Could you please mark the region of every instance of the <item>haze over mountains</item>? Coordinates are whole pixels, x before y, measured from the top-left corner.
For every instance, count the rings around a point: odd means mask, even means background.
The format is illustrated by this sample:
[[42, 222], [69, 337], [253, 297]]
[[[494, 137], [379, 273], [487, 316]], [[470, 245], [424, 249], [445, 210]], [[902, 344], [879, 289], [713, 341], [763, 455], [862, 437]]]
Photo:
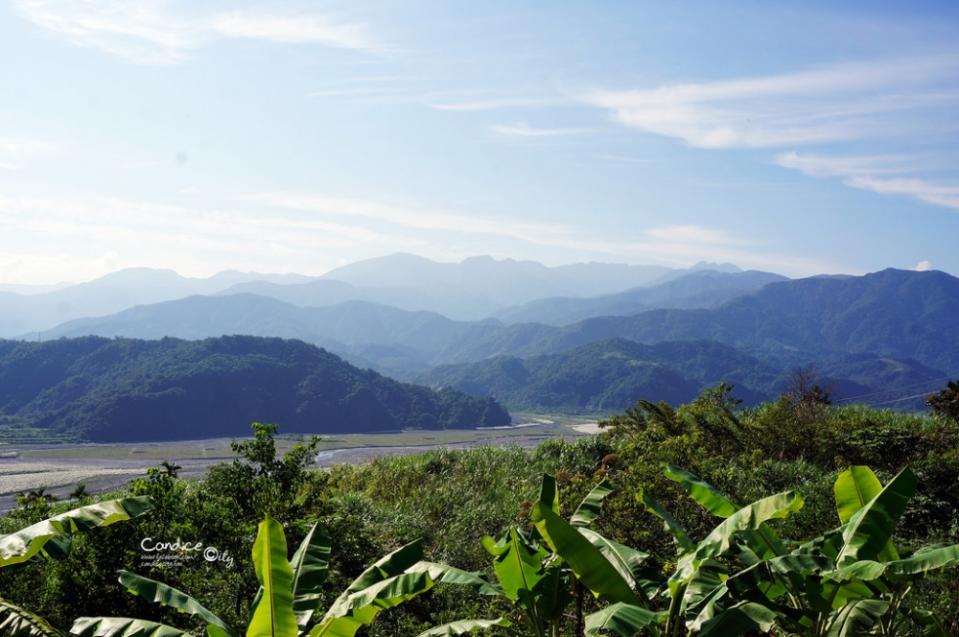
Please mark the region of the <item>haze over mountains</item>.
[[259, 280], [280, 283], [292, 283], [308, 280], [308, 277], [293, 274], [285, 275], [225, 271], [208, 278], [185, 278], [171, 270], [158, 270], [146, 268], [134, 268], [115, 272], [90, 282], [73, 285], [55, 285], [51, 291], [42, 286], [31, 286], [17, 294], [17, 286], [10, 286], [7, 291], [0, 291], [0, 337], [12, 337], [51, 328], [61, 323], [77, 318], [110, 314], [137, 305], [152, 303], [198, 294], [210, 294], [244, 281]]
[[[169, 272], [129, 271], [55, 292], [18, 297], [13, 309], [56, 307], [52, 299], [79, 299], [94, 291], [88, 307], [107, 308], [133, 298], [123, 310], [69, 320], [50, 328], [31, 327], [16, 333], [48, 339], [96, 336], [147, 339], [170, 337], [194, 340], [233, 334], [299, 339], [324, 348], [358, 366], [371, 368], [398, 379], [494, 398], [510, 407], [591, 412], [618, 411], [639, 398], [685, 401], [706, 386], [725, 380], [737, 384], [737, 394], [751, 404], [777, 396], [794, 367], [813, 363], [839, 401], [862, 396], [866, 402], [910, 407], [917, 403], [902, 397], [932, 390], [959, 370], [959, 335], [954, 328], [959, 311], [959, 280], [945, 273], [887, 270], [862, 276], [824, 276], [793, 280], [774, 273], [740, 270], [731, 265], [701, 264], [687, 270], [596, 263], [550, 268], [537, 263], [476, 257], [451, 265], [408, 255], [395, 255], [349, 265], [314, 279], [293, 275], [222, 274], [208, 279], [186, 279]], [[125, 280], [141, 286], [124, 297], [118, 291]], [[20, 313], [17, 325], [29, 323], [29, 313]], [[72, 313], [83, 304], [77, 300], [68, 308]]]
[[[305, 306], [324, 306], [352, 300], [373, 302], [411, 310], [426, 310], [465, 320], [477, 320], [503, 308], [551, 295], [591, 296], [611, 293], [682, 275], [688, 271], [661, 267], [600, 263], [577, 264], [552, 268], [533, 262], [474, 257], [458, 263], [441, 263], [402, 253], [346, 265], [317, 278], [296, 274], [267, 274], [224, 271], [207, 278], [186, 278], [170, 270], [136, 268], [119, 271], [89, 282], [72, 285], [0, 287], [0, 337], [18, 337], [48, 329], [76, 318], [105, 316], [131, 307], [198, 295], [253, 293]], [[692, 269], [730, 269], [733, 265], [699, 264]]]

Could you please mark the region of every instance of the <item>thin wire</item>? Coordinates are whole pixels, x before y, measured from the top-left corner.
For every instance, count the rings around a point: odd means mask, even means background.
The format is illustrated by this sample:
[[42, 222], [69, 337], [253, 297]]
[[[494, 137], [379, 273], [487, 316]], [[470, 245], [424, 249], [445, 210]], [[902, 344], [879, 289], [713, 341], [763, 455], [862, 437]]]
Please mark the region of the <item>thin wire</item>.
[[873, 403], [869, 406], [878, 406], [900, 402], [907, 400], [928, 396], [928, 392], [922, 392], [924, 393], [917, 394], [896, 399], [877, 403]]
[[[926, 380], [899, 386], [899, 390], [907, 389], [933, 382], [940, 383], [944, 380], [949, 380], [954, 379], [957, 375], [951, 375], [933, 379]], [[868, 393], [847, 397], [840, 398], [835, 402], [841, 402], [853, 400], [878, 394], [888, 393], [890, 390], [877, 390]], [[940, 385], [939, 385], [928, 391], [936, 391], [936, 389], [940, 388]]]

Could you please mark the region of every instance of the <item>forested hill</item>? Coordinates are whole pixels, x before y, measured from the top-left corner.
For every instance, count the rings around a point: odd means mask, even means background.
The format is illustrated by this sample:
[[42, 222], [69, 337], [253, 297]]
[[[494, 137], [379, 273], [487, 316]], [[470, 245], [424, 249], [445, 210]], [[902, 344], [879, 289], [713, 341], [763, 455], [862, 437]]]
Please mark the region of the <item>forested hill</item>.
[[504, 425], [510, 421], [509, 413], [492, 399], [471, 397], [452, 389], [437, 392], [421, 386], [397, 382], [372, 371], [358, 369], [329, 352], [301, 341], [243, 336], [233, 336], [191, 341], [168, 338], [152, 341], [90, 337], [43, 342], [0, 341], [0, 427], [10, 430], [24, 426], [43, 429], [53, 435], [99, 442], [180, 439], [248, 435], [251, 420], [277, 421], [289, 433], [359, 432], [393, 430], [410, 427], [432, 429]]

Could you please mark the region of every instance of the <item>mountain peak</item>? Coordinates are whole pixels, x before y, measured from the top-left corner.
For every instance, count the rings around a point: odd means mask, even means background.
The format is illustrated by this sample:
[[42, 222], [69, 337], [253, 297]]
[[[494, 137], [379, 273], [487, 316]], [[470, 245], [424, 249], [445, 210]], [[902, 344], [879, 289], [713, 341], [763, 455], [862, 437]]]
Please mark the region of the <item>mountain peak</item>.
[[738, 266], [730, 262], [722, 263], [700, 261], [689, 268], [689, 271], [701, 271], [705, 270], [729, 273], [738, 273], [744, 271]]

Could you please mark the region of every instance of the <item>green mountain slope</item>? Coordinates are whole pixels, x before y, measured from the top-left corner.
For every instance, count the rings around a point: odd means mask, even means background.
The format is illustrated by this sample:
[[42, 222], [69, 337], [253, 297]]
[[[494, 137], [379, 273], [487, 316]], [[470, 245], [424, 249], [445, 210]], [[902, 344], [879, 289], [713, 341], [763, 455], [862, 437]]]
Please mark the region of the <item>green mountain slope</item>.
[[676, 404], [690, 400], [704, 387], [724, 380], [736, 384], [738, 396], [753, 402], [775, 393], [782, 383], [782, 373], [756, 359], [727, 346], [712, 342], [667, 342], [650, 346], [622, 339], [612, 339], [590, 344], [559, 354], [537, 356], [524, 359], [505, 356], [468, 364], [440, 366], [419, 377], [419, 381], [435, 387], [452, 387], [477, 396], [491, 396], [513, 407], [598, 412], [621, 410], [639, 399], [664, 400]]
[[[793, 368], [773, 366], [730, 346], [711, 341], [670, 341], [647, 345], [619, 338], [615, 338], [584, 345], [562, 353], [524, 358], [501, 356], [473, 363], [439, 366], [417, 377], [417, 381], [435, 387], [452, 387], [477, 396], [492, 397], [513, 408], [599, 412], [624, 409], [640, 398], [677, 404], [690, 400], [706, 387], [725, 381], [735, 386], [734, 394], [748, 405], [774, 399], [786, 389]], [[872, 354], [859, 354], [818, 361], [809, 360], [816, 374], [817, 382], [828, 390], [835, 401], [883, 404], [892, 399], [899, 408], [922, 408], [922, 397], [906, 402], [898, 400], [902, 396], [936, 388], [946, 380], [942, 373], [911, 360], [882, 357]]]
[[189, 341], [166, 338], [154, 341], [96, 338], [64, 339], [43, 343], [0, 341], [0, 420], [8, 425], [23, 424], [91, 441], [122, 441], [180, 439], [247, 435], [250, 421], [267, 420], [280, 423], [287, 432], [318, 433], [396, 430], [408, 427], [432, 429], [459, 428], [508, 424], [509, 414], [492, 400], [473, 398], [454, 390], [436, 392], [424, 387], [401, 383], [369, 370], [360, 370], [326, 351], [299, 341], [242, 336]]

